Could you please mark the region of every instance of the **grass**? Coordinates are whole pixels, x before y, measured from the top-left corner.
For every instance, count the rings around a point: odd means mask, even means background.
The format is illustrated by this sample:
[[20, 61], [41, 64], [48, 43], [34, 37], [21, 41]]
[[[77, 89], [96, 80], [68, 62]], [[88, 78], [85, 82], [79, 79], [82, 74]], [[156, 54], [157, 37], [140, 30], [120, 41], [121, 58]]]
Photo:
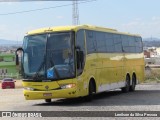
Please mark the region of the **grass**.
[[145, 73], [145, 81], [143, 82], [147, 83], [151, 83], [149, 82], [154, 83], [160, 83], [160, 68], [150, 68], [146, 70]]

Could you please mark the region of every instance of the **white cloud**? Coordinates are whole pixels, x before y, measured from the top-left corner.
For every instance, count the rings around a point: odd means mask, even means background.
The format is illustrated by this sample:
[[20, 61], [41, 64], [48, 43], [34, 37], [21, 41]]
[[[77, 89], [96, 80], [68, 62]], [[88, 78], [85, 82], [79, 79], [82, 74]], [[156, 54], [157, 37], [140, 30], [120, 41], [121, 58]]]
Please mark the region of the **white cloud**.
[[37, 1], [35, 2], [34, 0], [34, 4], [39, 5], [43, 5], [47, 2], [41, 1]]
[[0, 39], [16, 40], [20, 40], [19, 41], [23, 40], [23, 38], [28, 31], [35, 29], [36, 28], [34, 28], [30, 26], [31, 27], [28, 26], [27, 28], [23, 28], [23, 27], [17, 25], [17, 27], [15, 28], [11, 28], [10, 26], [4, 25], [0, 25]]
[[4, 2], [0, 1], [0, 5], [2, 6], [6, 5], [7, 6], [20, 5], [21, 3], [17, 1], [13, 2], [14, 1], [8, 2]]
[[7, 27], [6, 25], [0, 25], [0, 38], [2, 38], [6, 35]]
[[159, 37], [160, 39], [160, 17], [153, 16], [153, 17], [146, 21], [147, 20], [138, 19], [134, 19], [134, 20], [127, 23], [123, 24], [118, 27], [119, 29], [119, 31], [121, 31], [133, 33], [142, 35], [142, 37], [151, 37], [149, 36]]
[[[136, 18], [131, 21], [130, 21], [127, 23], [117, 25], [113, 28], [115, 28], [120, 31], [127, 32], [135, 34], [139, 34], [143, 37], [156, 37], [160, 38], [160, 16], [154, 16], [147, 20], [145, 20], [141, 18]], [[15, 28], [8, 25], [2, 24], [0, 24], [0, 38], [15, 40], [22, 40], [26, 32], [32, 30], [43, 27], [46, 27], [44, 26], [29, 26], [25, 27], [21, 25], [13, 25], [17, 27]], [[64, 16], [58, 15], [59, 16], [55, 16], [54, 19], [58, 19], [59, 20], [64, 19]]]
[[63, 19], [65, 17], [61, 16], [56, 16], [57, 19]]
[[135, 21], [141, 21], [143, 19], [139, 18], [135, 18]]
[[11, 2], [0, 2], [0, 5], [13, 5], [15, 3]]
[[0, 2], [18, 2], [25, 1], [27, 0], [0, 0]]
[[160, 17], [153, 16], [152, 19], [154, 21], [159, 21], [160, 19]]

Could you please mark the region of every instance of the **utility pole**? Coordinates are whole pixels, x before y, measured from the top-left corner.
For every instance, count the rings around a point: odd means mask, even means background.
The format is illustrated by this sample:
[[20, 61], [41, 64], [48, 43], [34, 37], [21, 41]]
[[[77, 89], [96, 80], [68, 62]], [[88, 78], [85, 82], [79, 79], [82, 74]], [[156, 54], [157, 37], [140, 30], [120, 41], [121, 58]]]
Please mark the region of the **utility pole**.
[[78, 0], [73, 0], [73, 4], [72, 15], [72, 24], [74, 25], [78, 25], [79, 23], [79, 15], [78, 4]]

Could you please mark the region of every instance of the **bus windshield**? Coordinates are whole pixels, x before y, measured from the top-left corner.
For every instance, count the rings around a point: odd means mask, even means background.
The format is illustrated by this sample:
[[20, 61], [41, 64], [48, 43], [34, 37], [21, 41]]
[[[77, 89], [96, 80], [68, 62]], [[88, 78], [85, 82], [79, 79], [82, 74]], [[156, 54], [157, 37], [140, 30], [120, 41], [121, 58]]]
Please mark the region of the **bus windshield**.
[[23, 49], [24, 50], [23, 57], [22, 61], [23, 65], [24, 78], [26, 79], [47, 80], [45, 79], [55, 80], [69, 78], [71, 78], [75, 76], [74, 53], [74, 46], [72, 36], [72, 32], [66, 32], [64, 33], [50, 33], [38, 35], [33, 35], [27, 36], [24, 38]]

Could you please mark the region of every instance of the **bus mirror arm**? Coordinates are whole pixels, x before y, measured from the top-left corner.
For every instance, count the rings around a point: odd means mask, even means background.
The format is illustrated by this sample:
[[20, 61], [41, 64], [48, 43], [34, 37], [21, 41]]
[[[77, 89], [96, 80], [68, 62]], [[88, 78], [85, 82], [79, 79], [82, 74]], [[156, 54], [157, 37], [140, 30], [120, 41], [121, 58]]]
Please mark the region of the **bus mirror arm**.
[[77, 65], [77, 69], [78, 69], [82, 68], [84, 60], [84, 55], [83, 51], [80, 50], [80, 47], [77, 46], [76, 49], [76, 53]]
[[80, 51], [80, 47], [78, 46], [76, 46], [75, 49]]
[[23, 55], [22, 54], [24, 50], [23, 51], [23, 47], [22, 49], [21, 47], [17, 49], [15, 53], [16, 59], [16, 65], [19, 65], [19, 54]]

